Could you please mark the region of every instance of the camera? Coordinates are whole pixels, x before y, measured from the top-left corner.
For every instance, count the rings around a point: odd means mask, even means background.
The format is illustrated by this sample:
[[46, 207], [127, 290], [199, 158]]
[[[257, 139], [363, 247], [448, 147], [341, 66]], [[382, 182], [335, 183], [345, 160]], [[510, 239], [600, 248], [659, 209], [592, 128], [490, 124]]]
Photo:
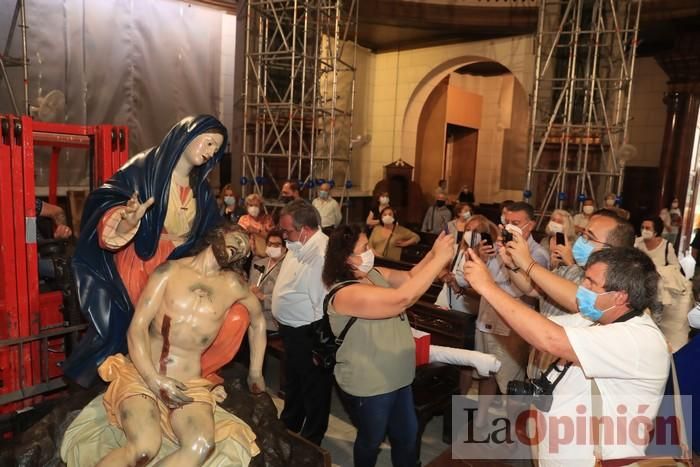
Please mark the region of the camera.
[[552, 405], [552, 395], [555, 385], [551, 382], [543, 375], [536, 379], [527, 379], [523, 381], [515, 380], [509, 382], [507, 386], [507, 394], [510, 396], [529, 396], [533, 405], [542, 412], [548, 412]]
[[[551, 409], [553, 398], [553, 391], [571, 366], [571, 362], [567, 362], [562, 369], [559, 369], [555, 360], [538, 378], [532, 379], [528, 378], [523, 381], [514, 380], [509, 382], [507, 386], [507, 394], [510, 396], [530, 396], [530, 403], [542, 412], [547, 412]], [[548, 375], [555, 370], [558, 374], [556, 378], [553, 382], [548, 379]]]
[[504, 244], [513, 240], [513, 236], [512, 233], [505, 229], [503, 229], [502, 228], [501, 233], [502, 240]]

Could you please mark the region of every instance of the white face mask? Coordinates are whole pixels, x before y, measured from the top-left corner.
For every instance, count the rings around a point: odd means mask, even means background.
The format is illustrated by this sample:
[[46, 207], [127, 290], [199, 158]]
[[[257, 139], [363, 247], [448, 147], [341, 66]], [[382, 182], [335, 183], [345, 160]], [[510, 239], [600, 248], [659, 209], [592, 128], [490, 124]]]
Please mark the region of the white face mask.
[[381, 196], [379, 199], [380, 204], [384, 205], [388, 205], [389, 203], [389, 197], [385, 196]]
[[590, 205], [584, 205], [583, 208], [583, 212], [588, 215], [591, 215], [594, 211], [594, 207]]
[[517, 233], [522, 236], [523, 232], [521, 228], [515, 225], [511, 224], [507, 224], [505, 227], [506, 230], [512, 233]]
[[292, 253], [297, 253], [301, 250], [304, 245], [304, 244], [301, 239], [304, 234], [305, 233], [301, 232], [299, 238], [297, 241], [285, 240], [285, 243], [288, 250], [294, 252]]
[[293, 252], [295, 253], [299, 251], [303, 245], [298, 241], [295, 241], [285, 240], [285, 243], [288, 250]]
[[260, 208], [257, 206], [249, 206], [247, 209], [248, 214], [253, 217], [257, 217], [258, 216], [260, 212]]
[[390, 225], [394, 223], [395, 222], [395, 218], [392, 216], [387, 216], [389, 215], [382, 217], [382, 223], [385, 225]]
[[467, 220], [470, 218], [471, 218], [471, 213], [470, 211], [466, 211], [461, 214], [462, 219]]
[[644, 240], [648, 240], [653, 238], [654, 236], [654, 232], [651, 230], [646, 229], [642, 229], [641, 232], [641, 236]]
[[550, 221], [546, 227], [546, 231], [549, 235], [553, 235], [557, 233], [563, 233], [564, 229], [564, 225], [553, 221]]
[[360, 257], [362, 261], [360, 265], [355, 266], [357, 270], [358, 270], [366, 274], [372, 269], [374, 265], [374, 261], [375, 257], [373, 249], [369, 249], [359, 255], [355, 255]]
[[504, 215], [502, 214], [500, 217], [500, 221], [501, 225], [505, 226], [506, 224], [506, 219]]
[[267, 246], [266, 251], [267, 256], [268, 256], [273, 259], [275, 259], [279, 258], [282, 254], [282, 247], [279, 247]]
[[688, 316], [688, 320], [689, 324], [691, 327], [696, 329], [700, 328], [700, 303], [696, 303], [694, 308], [689, 312]]

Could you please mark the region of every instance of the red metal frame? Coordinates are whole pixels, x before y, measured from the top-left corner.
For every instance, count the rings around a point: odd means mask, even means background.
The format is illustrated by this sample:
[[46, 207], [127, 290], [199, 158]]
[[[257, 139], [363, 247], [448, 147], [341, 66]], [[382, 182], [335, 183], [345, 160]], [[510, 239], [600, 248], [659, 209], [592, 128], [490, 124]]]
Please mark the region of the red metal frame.
[[62, 147], [89, 149], [91, 168], [91, 182], [93, 187], [100, 185], [125, 163], [128, 157], [128, 131], [126, 127], [109, 125], [87, 126], [37, 122], [28, 117], [0, 115], [0, 414], [13, 412], [40, 402], [45, 393], [64, 386], [59, 365], [64, 358], [64, 340], [68, 334], [82, 327], [64, 323], [61, 292], [39, 293], [36, 234], [34, 146], [47, 146], [52, 148], [49, 182], [49, 197], [51, 203], [56, 203], [59, 161]]

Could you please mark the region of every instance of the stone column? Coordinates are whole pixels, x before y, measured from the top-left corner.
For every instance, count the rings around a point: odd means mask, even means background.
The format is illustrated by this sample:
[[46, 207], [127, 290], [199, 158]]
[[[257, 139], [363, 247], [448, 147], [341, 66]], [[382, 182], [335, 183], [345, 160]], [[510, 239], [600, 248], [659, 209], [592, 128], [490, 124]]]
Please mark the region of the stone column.
[[678, 193], [676, 183], [676, 176], [678, 161], [681, 157], [680, 150], [680, 143], [682, 131], [684, 124], [684, 117], [688, 101], [688, 94], [676, 91], [671, 91], [665, 95], [664, 102], [667, 107], [667, 115], [659, 167], [659, 191], [657, 205], [655, 211], [657, 212], [664, 207], [668, 207], [671, 201]]

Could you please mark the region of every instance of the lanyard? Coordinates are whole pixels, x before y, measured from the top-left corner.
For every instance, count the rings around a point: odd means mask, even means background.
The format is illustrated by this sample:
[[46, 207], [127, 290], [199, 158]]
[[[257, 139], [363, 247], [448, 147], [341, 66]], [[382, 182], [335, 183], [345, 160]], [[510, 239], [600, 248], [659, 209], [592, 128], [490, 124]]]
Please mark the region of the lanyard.
[[268, 260], [268, 267], [266, 268], [264, 273], [259, 276], [256, 286], [260, 287], [261, 283], [268, 277], [270, 273], [276, 269], [279, 264], [281, 264], [283, 258], [280, 258], [275, 265], [271, 268], [269, 267], [270, 263], [271, 260]]

